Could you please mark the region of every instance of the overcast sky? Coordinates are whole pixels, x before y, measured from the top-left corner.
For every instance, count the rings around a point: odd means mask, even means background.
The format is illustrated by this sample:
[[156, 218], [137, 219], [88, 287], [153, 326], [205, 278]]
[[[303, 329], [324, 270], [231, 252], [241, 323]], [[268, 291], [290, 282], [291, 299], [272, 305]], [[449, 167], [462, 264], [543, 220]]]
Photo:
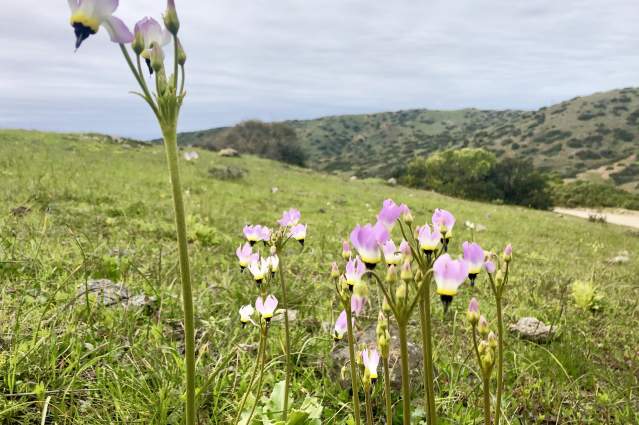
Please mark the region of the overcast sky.
[[[415, 108], [452, 109], [467, 107], [531, 109], [598, 91], [639, 85], [639, 1], [633, 0], [187, 0], [176, 0], [182, 24], [181, 35], [188, 54], [188, 94], [182, 116], [181, 131], [233, 124], [245, 119], [278, 120]], [[136, 88], [119, 51], [103, 29], [75, 54], [67, 4], [64, 0], [3, 0], [0, 24], [0, 127], [72, 131], [96, 131], [146, 139], [159, 134], [146, 106], [127, 92]], [[145, 14], [159, 19], [166, 3], [162, 0], [121, 0], [117, 14], [131, 26]]]

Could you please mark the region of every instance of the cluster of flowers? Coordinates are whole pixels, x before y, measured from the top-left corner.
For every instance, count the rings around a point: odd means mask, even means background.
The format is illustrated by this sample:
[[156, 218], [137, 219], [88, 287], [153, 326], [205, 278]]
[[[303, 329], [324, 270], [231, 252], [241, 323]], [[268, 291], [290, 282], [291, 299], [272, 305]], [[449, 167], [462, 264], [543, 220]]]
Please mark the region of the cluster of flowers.
[[[368, 347], [354, 359], [365, 366], [363, 383], [365, 387], [375, 382], [380, 358], [388, 360], [389, 343], [388, 316], [394, 316], [400, 328], [400, 335], [416, 305], [420, 304], [421, 320], [429, 322], [427, 327], [423, 327], [424, 345], [430, 344], [430, 289], [431, 282], [435, 282], [435, 290], [442, 302], [445, 314], [464, 281], [468, 281], [471, 287], [475, 285], [478, 276], [484, 269], [496, 279], [500, 272], [495, 273], [494, 254], [484, 251], [478, 243], [467, 241], [462, 243], [462, 255], [457, 257], [450, 254], [449, 249], [456, 220], [450, 212], [442, 209], [435, 209], [430, 223], [413, 228], [414, 219], [410, 210], [405, 204], [398, 204], [388, 198], [383, 204], [375, 223], [354, 226], [348, 241], [343, 241], [342, 256], [346, 263], [342, 272], [336, 262], [332, 263], [331, 274], [344, 309], [339, 315], [334, 327], [334, 338], [340, 341], [349, 330], [365, 305], [368, 292], [367, 282], [377, 282], [384, 296], [377, 326], [377, 347]], [[482, 346], [488, 360], [490, 353], [483, 347], [492, 345], [495, 335], [489, 338], [486, 333], [487, 342]], [[393, 230], [399, 227], [402, 239], [393, 239]], [[353, 380], [355, 391], [358, 384]], [[379, 265], [384, 266], [380, 273]]]
[[[283, 420], [287, 419], [290, 382], [292, 373], [290, 359], [290, 337], [287, 292], [285, 277], [285, 270], [281, 270], [284, 248], [290, 240], [297, 241], [303, 248], [306, 239], [307, 225], [300, 223], [301, 215], [299, 210], [293, 208], [284, 212], [278, 222], [278, 227], [274, 229], [261, 225], [248, 225], [244, 227], [243, 232], [246, 242], [237, 247], [236, 256], [242, 273], [248, 271], [257, 288], [259, 293], [254, 305], [248, 304], [241, 307], [239, 311], [241, 324], [244, 326], [249, 323], [260, 328], [260, 348], [256, 365], [260, 365], [258, 387], [258, 393], [263, 380], [268, 332], [271, 321], [280, 302], [275, 295], [268, 293], [275, 278], [279, 278], [284, 314], [286, 373], [284, 404], [282, 415]], [[249, 387], [242, 400], [238, 413], [237, 422], [248, 397], [252, 383], [259, 369], [255, 368]], [[259, 241], [268, 250], [266, 255], [261, 254], [258, 245]], [[252, 320], [257, 310], [260, 317], [259, 325]], [[254, 407], [245, 423], [249, 423], [255, 408]]]

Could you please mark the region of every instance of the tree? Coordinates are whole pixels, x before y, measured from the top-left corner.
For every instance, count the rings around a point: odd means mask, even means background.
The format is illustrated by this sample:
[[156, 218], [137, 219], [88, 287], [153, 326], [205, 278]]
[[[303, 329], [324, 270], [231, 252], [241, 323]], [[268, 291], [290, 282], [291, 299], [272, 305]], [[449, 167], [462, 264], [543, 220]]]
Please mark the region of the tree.
[[543, 174], [536, 170], [530, 161], [516, 158], [506, 158], [495, 165], [491, 178], [495, 185], [500, 190], [501, 199], [506, 203], [526, 206], [539, 209], [549, 209], [552, 205], [552, 198], [547, 178]]

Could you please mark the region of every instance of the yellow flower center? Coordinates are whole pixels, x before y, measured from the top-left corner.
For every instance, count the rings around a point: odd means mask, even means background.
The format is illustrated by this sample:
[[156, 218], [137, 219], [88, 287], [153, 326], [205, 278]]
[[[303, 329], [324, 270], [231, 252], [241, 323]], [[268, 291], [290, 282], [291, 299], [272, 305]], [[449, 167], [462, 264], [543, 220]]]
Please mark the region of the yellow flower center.
[[79, 11], [71, 15], [70, 21], [71, 25], [80, 24], [90, 29], [95, 33], [99, 30], [100, 22], [96, 19], [92, 17], [86, 16], [83, 12]]

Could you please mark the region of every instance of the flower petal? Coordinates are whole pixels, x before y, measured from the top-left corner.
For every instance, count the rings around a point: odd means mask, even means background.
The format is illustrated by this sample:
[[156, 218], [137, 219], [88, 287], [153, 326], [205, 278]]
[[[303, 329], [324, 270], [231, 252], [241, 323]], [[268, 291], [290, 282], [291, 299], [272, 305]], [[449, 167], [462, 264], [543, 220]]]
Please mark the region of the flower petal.
[[131, 43], [133, 40], [133, 35], [124, 22], [120, 19], [114, 16], [109, 16], [104, 23], [105, 27], [109, 33], [112, 42], [123, 44]]

